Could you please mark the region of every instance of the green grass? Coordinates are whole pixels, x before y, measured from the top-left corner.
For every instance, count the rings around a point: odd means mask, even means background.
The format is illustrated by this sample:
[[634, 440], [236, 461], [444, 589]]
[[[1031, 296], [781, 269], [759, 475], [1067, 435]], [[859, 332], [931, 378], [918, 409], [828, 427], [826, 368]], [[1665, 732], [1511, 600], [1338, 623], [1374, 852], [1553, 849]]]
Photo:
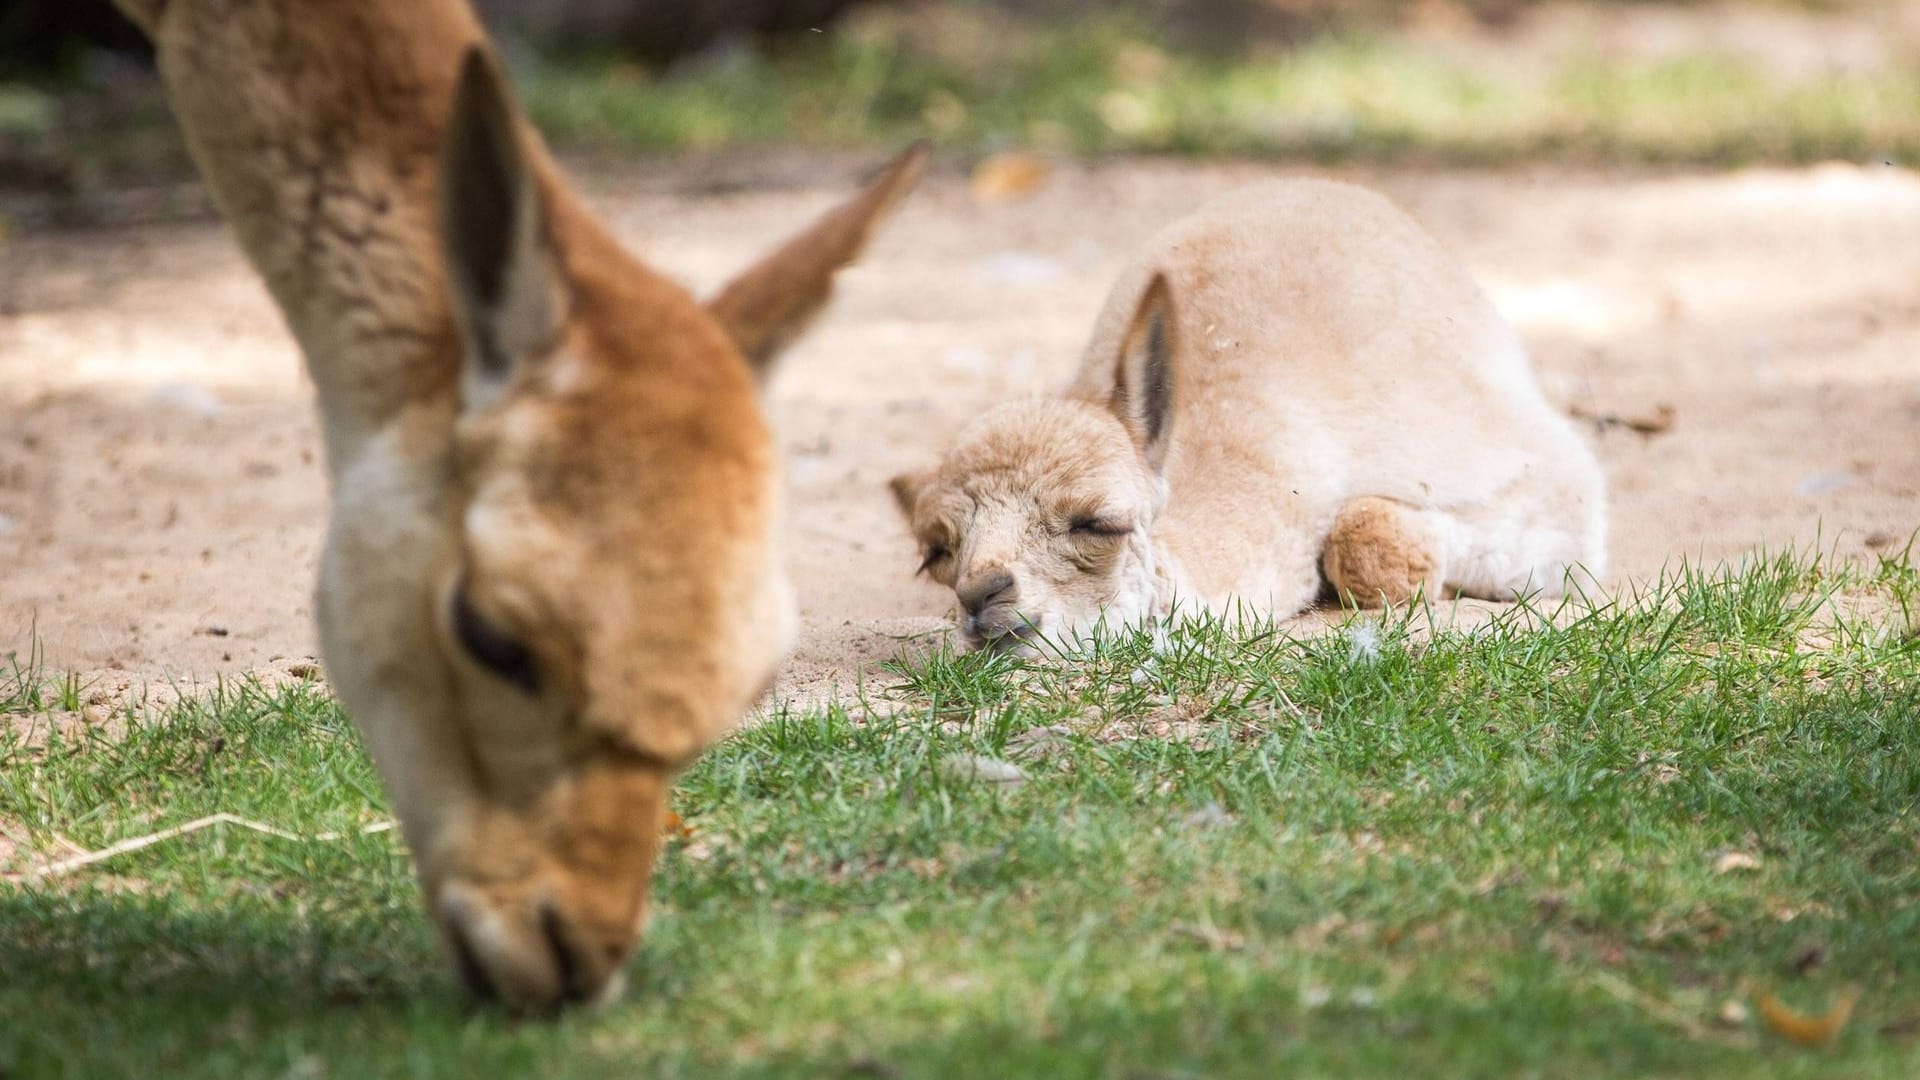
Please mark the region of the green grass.
[[771, 59], [745, 54], [662, 79], [620, 64], [536, 66], [522, 74], [535, 119], [561, 142], [659, 150], [780, 142], [863, 145], [930, 135], [948, 149], [977, 152], [1017, 146], [1076, 153], [1125, 152], [1486, 163], [1531, 159], [1719, 164], [1830, 159], [1920, 160], [1920, 74], [1909, 69], [1788, 75], [1731, 54], [1702, 53], [1631, 62], [1576, 54], [1502, 63], [1376, 34], [1322, 36], [1282, 54], [1238, 59], [1156, 49], [1147, 33], [1123, 20], [1098, 19], [1069, 29], [935, 34], [910, 32], [910, 23], [874, 19], [839, 35], [820, 36]]
[[[0, 744], [0, 826], [93, 848], [221, 810], [336, 842], [297, 842], [228, 829], [160, 845], [36, 887], [0, 884], [0, 1076], [1036, 1076], [1912, 1076], [1920, 1062], [1920, 819], [1920, 651], [1905, 616], [1920, 579], [1904, 559], [1866, 569], [1779, 557], [1724, 573], [1677, 572], [1655, 591], [1595, 607], [1513, 612], [1471, 631], [1430, 628], [1427, 612], [1299, 639], [1204, 621], [1106, 640], [1083, 662], [1029, 664], [938, 653], [880, 677], [888, 702], [771, 716], [720, 745], [685, 778], [676, 803], [695, 833], [662, 859], [658, 911], [623, 1004], [551, 1026], [466, 1010], [442, 969], [396, 840], [354, 831], [384, 815], [370, 767], [321, 687], [237, 687], [129, 724], [113, 738], [38, 724]], [[1805, 1050], [1719, 1013], [1763, 988], [1810, 1009], [1850, 987], [1863, 996], [1833, 1048]], [[964, 752], [1020, 762], [1028, 782], [1000, 789], [960, 778], [946, 763]], [[1752, 855], [1758, 868], [1721, 871], [1726, 852]]]
[[[521, 60], [514, 73], [532, 114], [556, 144], [569, 150], [620, 155], [803, 145], [880, 151], [928, 136], [952, 159], [1014, 148], [1062, 156], [1137, 153], [1381, 164], [1494, 166], [1518, 162], [1649, 163], [1702, 166], [1853, 160], [1909, 166], [1920, 162], [1920, 69], [1899, 63], [1863, 70], [1788, 71], [1734, 52], [1692, 51], [1656, 59], [1625, 59], [1537, 44], [1508, 47], [1489, 39], [1470, 51], [1387, 31], [1345, 30], [1313, 36], [1286, 50], [1227, 56], [1160, 44], [1166, 37], [1127, 17], [1094, 14], [1069, 26], [995, 20], [962, 6], [874, 12], [833, 33], [808, 36], [768, 52], [721, 52], [657, 74], [614, 59]], [[0, 83], [0, 228], [109, 223], [207, 211], [187, 182], [193, 172], [156, 85], [88, 88]]]

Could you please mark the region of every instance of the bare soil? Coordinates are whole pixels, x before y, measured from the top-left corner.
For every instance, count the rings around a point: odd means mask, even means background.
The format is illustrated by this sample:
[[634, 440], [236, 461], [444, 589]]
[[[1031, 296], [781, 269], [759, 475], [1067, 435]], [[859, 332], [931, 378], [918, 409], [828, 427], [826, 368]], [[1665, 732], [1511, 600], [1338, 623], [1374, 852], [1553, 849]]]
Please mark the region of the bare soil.
[[[1652, 576], [1681, 559], [1721, 562], [1762, 547], [1817, 544], [1849, 558], [1904, 548], [1920, 516], [1920, 177], [1888, 166], [1702, 175], [1551, 170], [1489, 173], [1375, 172], [1348, 175], [1390, 193], [1460, 254], [1532, 345], [1549, 394], [1588, 422], [1613, 486], [1614, 587]], [[327, 500], [308, 385], [275, 310], [219, 225], [195, 223], [17, 237], [0, 248], [0, 656], [40, 649], [49, 671], [77, 671], [113, 695], [246, 673], [306, 674], [315, 651], [310, 592]], [[911, 576], [916, 558], [884, 487], [892, 473], [927, 462], [961, 423], [991, 401], [1049, 390], [1068, 375], [1107, 286], [1132, 249], [1157, 227], [1216, 193], [1285, 168], [1136, 161], [1060, 169], [1028, 199], [978, 206], [960, 175], [933, 177], [862, 265], [845, 275], [837, 308], [786, 360], [771, 395], [789, 459], [791, 554], [805, 625], [781, 692], [804, 697], [854, 686], [876, 663], [941, 632], [950, 597]], [[705, 290], [850, 189], [859, 169], [844, 160], [775, 160], [582, 169], [597, 207], [651, 260]]]

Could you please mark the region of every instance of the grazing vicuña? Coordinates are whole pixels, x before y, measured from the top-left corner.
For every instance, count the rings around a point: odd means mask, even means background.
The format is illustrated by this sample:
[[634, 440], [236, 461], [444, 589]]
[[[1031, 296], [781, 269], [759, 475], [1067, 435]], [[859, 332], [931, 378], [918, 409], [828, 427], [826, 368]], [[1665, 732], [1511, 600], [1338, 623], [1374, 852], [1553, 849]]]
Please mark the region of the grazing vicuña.
[[334, 502], [316, 602], [327, 671], [383, 775], [444, 941], [470, 987], [521, 1011], [606, 996], [640, 933], [672, 778], [741, 717], [771, 679], [795, 621], [780, 550], [777, 454], [757, 398], [771, 357], [826, 301], [833, 277], [917, 176], [925, 154], [910, 151], [868, 188], [704, 304], [625, 254], [579, 203], [518, 111], [466, 0], [119, 0], [153, 38], [166, 88], [200, 172], [301, 345], [319, 397]]

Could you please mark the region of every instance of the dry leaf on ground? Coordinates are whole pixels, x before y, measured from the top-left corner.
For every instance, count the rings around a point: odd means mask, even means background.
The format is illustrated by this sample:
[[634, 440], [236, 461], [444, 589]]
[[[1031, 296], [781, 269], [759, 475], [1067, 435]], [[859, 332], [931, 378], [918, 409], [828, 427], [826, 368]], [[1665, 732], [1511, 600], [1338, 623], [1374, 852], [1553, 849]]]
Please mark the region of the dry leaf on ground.
[[1803, 1047], [1825, 1047], [1833, 1042], [1847, 1023], [1858, 996], [1856, 991], [1848, 990], [1838, 995], [1826, 1011], [1820, 1014], [1803, 1014], [1782, 1003], [1770, 993], [1764, 992], [1755, 999], [1755, 1006], [1767, 1028], [1788, 1041]]
[[1672, 429], [1677, 418], [1677, 410], [1672, 404], [1660, 404], [1649, 414], [1635, 415], [1597, 411], [1581, 406], [1574, 406], [1568, 410], [1572, 417], [1590, 422], [1599, 430], [1618, 427], [1646, 436], [1665, 434]]
[[985, 204], [1009, 202], [1029, 195], [1043, 185], [1051, 175], [1052, 167], [1042, 159], [1023, 152], [1005, 152], [990, 156], [975, 167], [970, 180], [970, 189], [975, 201]]

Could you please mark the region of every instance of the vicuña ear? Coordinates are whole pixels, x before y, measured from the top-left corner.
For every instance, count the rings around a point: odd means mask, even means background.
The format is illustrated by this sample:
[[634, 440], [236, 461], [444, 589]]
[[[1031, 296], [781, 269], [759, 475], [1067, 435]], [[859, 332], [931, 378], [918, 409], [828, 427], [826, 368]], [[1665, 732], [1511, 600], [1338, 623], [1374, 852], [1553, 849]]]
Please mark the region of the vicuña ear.
[[442, 243], [452, 301], [464, 348], [462, 388], [464, 406], [474, 409], [492, 400], [508, 382], [519, 362], [550, 347], [562, 324], [567, 299], [549, 234], [545, 205], [522, 122], [496, 58], [477, 45], [464, 58], [442, 154], [440, 185]]
[[935, 474], [931, 470], [925, 471], [899, 474], [890, 481], [889, 488], [897, 505], [905, 517], [911, 522], [921, 494], [933, 481]]
[[920, 141], [896, 158], [857, 196], [828, 213], [803, 232], [725, 287], [708, 305], [763, 380], [769, 373], [773, 359], [804, 330], [830, 299], [835, 273], [860, 255], [876, 229], [923, 174], [931, 146]]
[[1174, 407], [1174, 356], [1178, 343], [1171, 288], [1164, 274], [1156, 274], [1144, 293], [1119, 350], [1111, 407], [1151, 466], [1158, 471], [1164, 464]]

